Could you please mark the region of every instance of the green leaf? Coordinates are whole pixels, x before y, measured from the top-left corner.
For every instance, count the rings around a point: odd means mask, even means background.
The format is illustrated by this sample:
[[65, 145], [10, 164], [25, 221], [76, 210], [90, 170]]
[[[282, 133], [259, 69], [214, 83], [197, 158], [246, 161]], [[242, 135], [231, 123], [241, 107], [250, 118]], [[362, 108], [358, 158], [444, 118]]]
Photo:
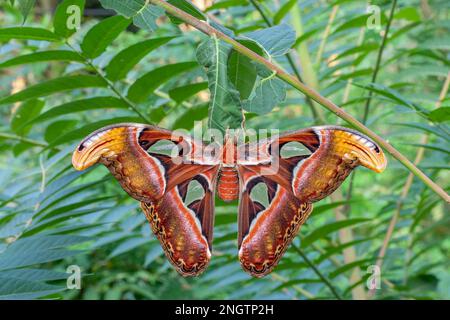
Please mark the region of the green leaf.
[[45, 131], [44, 138], [47, 142], [50, 142], [58, 138], [63, 134], [68, 131], [72, 130], [76, 125], [78, 121], [73, 119], [64, 119], [52, 123], [46, 127]]
[[128, 72], [143, 58], [149, 53], [159, 47], [163, 45], [176, 37], [162, 37], [160, 38], [151, 39], [140, 42], [125, 49], [121, 51], [116, 55], [112, 59], [109, 63], [105, 70], [106, 72], [106, 76], [113, 81], [116, 81], [125, 78]]
[[416, 7], [403, 7], [395, 13], [394, 18], [395, 20], [402, 19], [414, 22], [420, 21], [421, 19], [420, 15]]
[[159, 7], [153, 5], [147, 4], [147, 0], [100, 0], [101, 5], [105, 8], [114, 10], [118, 13], [128, 18], [132, 18], [135, 25], [139, 27], [150, 31], [154, 31], [157, 27], [156, 23], [156, 19], [163, 14], [164, 10]]
[[[167, 2], [178, 8], [191, 15], [200, 20], [205, 21], [206, 21], [206, 17], [205, 16], [198, 8], [188, 1], [184, 0], [168, 0]], [[176, 24], [180, 24], [183, 22], [181, 19], [177, 18], [172, 15], [168, 14], [169, 17], [172, 23]]]
[[368, 42], [359, 46], [353, 47], [350, 48], [338, 54], [332, 61], [336, 61], [341, 59], [347, 56], [363, 52], [363, 53], [367, 53], [375, 50], [379, 48], [379, 44], [375, 42]]
[[29, 13], [34, 6], [36, 1], [34, 0], [18, 0], [19, 6], [19, 10], [21, 13], [23, 17], [23, 22], [24, 24]]
[[51, 250], [39, 250], [23, 252], [19, 251], [10, 251], [0, 254], [0, 270], [4, 270], [9, 269], [20, 267], [29, 266], [52, 261], [60, 260], [67, 257], [73, 256], [80, 253], [82, 251], [74, 250], [55, 249]]
[[370, 219], [358, 218], [350, 219], [335, 222], [327, 224], [316, 229], [307, 235], [302, 239], [301, 245], [302, 249], [307, 247], [314, 242], [320, 239], [325, 237], [329, 234], [344, 228], [365, 222], [366, 222]]
[[228, 63], [228, 77], [230, 81], [239, 92], [240, 94], [240, 98], [243, 100], [247, 99], [250, 95], [254, 87], [256, 80], [257, 76], [257, 72], [256, 68], [251, 59], [241, 54], [235, 50], [232, 50], [229, 56]]
[[146, 5], [137, 15], [133, 17], [133, 22], [136, 26], [145, 30], [151, 31], [155, 31], [158, 28], [156, 23], [156, 19], [163, 14], [163, 10], [159, 7], [151, 5]]
[[430, 112], [429, 117], [431, 121], [439, 123], [441, 122], [445, 122], [450, 120], [450, 107], [441, 107], [439, 108], [434, 110]]
[[176, 122], [174, 123], [172, 127], [176, 129], [185, 129], [189, 130], [193, 128], [195, 120], [196, 121], [200, 121], [204, 119], [208, 116], [208, 104], [202, 104], [190, 108], [186, 110], [183, 114], [178, 117]]
[[75, 235], [37, 235], [39, 236], [20, 238], [11, 244], [4, 253], [8, 253], [10, 251], [20, 251], [26, 253], [37, 251], [41, 251], [62, 248], [71, 246], [85, 242], [91, 240], [90, 237]]
[[394, 125], [403, 126], [412, 128], [420, 130], [433, 134], [442, 138], [447, 141], [449, 141], [450, 139], [447, 130], [444, 130], [438, 126], [434, 126], [429, 124], [421, 123], [403, 122], [405, 123], [391, 123]]
[[210, 6], [205, 10], [206, 12], [219, 9], [224, 9], [236, 6], [245, 6], [247, 5], [247, 1], [245, 0], [225, 0], [214, 3], [212, 6]]
[[256, 31], [246, 34], [247, 37], [256, 41], [266, 50], [267, 54], [273, 57], [280, 56], [286, 54], [289, 50], [294, 44], [296, 39], [296, 35], [294, 30], [290, 26], [286, 24], [280, 24], [272, 27]]
[[274, 16], [273, 20], [274, 24], [279, 24], [281, 21], [292, 8], [296, 3], [297, 5], [297, 0], [289, 0], [280, 8]]
[[336, 28], [332, 34], [352, 28], [363, 27], [367, 25], [367, 21], [372, 14], [363, 14], [365, 15], [358, 16], [352, 19], [348, 20], [343, 20], [346, 22], [344, 22]]
[[85, 0], [63, 0], [57, 7], [55, 11], [53, 25], [55, 34], [56, 34], [64, 38], [68, 38], [77, 31], [77, 28], [81, 22], [81, 18], [82, 20], [85, 3]]
[[356, 267], [360, 267], [364, 265], [372, 264], [374, 263], [374, 259], [372, 258], [368, 258], [370, 259], [363, 259], [351, 262], [351, 263], [346, 264], [341, 267], [338, 268], [331, 273], [329, 274], [329, 278], [332, 279], [345, 272], [353, 269]]
[[186, 100], [199, 92], [208, 88], [208, 83], [206, 82], [202, 82], [198, 83], [190, 84], [182, 86], [169, 90], [168, 93], [171, 98], [172, 99], [178, 103], [180, 103]]
[[237, 128], [241, 125], [242, 119], [242, 107], [239, 98], [239, 92], [233, 87], [228, 78], [228, 73], [227, 66], [228, 56], [231, 51], [231, 46], [220, 41], [215, 37], [203, 41], [197, 49], [197, 59], [201, 65], [205, 68], [208, 77], [209, 89], [211, 94], [210, 103], [208, 124], [209, 128], [220, 129], [223, 133], [228, 128]]
[[45, 102], [41, 100], [36, 99], [32, 99], [26, 101], [20, 105], [18, 109], [16, 109], [12, 117], [11, 122], [11, 130], [19, 135], [25, 135], [29, 133], [31, 126], [26, 124], [30, 121], [29, 120], [39, 115], [41, 111], [45, 104]]
[[129, 106], [122, 100], [118, 98], [106, 96], [104, 97], [96, 97], [90, 98], [69, 102], [53, 108], [32, 119], [29, 123], [39, 123], [56, 117], [73, 113], [81, 112], [90, 110], [105, 109], [127, 109]]
[[109, 258], [112, 258], [124, 253], [132, 250], [142, 245], [149, 243], [149, 239], [142, 237], [137, 237], [135, 238], [126, 239], [126, 240], [120, 244], [110, 253]]
[[129, 18], [137, 14], [143, 7], [146, 1], [144, 0], [100, 0], [101, 5], [105, 8], [108, 9], [112, 9], [119, 13], [120, 14], [128, 18]]
[[1, 63], [0, 64], [0, 69], [14, 66], [26, 64], [39, 62], [54, 61], [75, 61], [79, 62], [84, 60], [76, 53], [71, 51], [63, 50], [51, 50], [47, 51], [35, 52], [30, 54], [22, 55], [15, 57]]
[[176, 76], [192, 69], [198, 66], [197, 62], [190, 61], [188, 62], [182, 62], [163, 66], [155, 69], [147, 73], [135, 81], [130, 87], [128, 91], [127, 96], [131, 101], [136, 102], [142, 102], [146, 100], [150, 94], [162, 84], [172, 78]]
[[54, 140], [50, 143], [46, 149], [50, 149], [60, 145], [66, 143], [74, 141], [79, 140], [96, 130], [108, 125], [119, 123], [124, 123], [131, 122], [133, 123], [142, 121], [142, 119], [138, 117], [117, 117], [115, 118], [97, 121], [93, 123], [89, 124], [77, 129], [75, 129], [65, 134]]
[[12, 278], [24, 280], [29, 281], [47, 281], [54, 280], [67, 279], [68, 275], [67, 273], [54, 271], [50, 270], [40, 269], [32, 269], [20, 268], [22, 269], [17, 269], [2, 271], [0, 273], [0, 278]]
[[388, 98], [394, 101], [415, 111], [420, 115], [424, 117], [428, 117], [428, 111], [425, 109], [403, 97], [400, 93], [395, 90], [385, 86], [379, 84], [373, 83], [364, 86], [356, 83], [353, 84], [356, 86], [361, 87]]
[[118, 37], [120, 33], [126, 29], [130, 23], [130, 20], [118, 15], [111, 17], [107, 18], [95, 25], [87, 32], [81, 44], [81, 48], [85, 55], [89, 58], [93, 58], [97, 57], [105, 51], [107, 47], [111, 44], [114, 39]]
[[57, 35], [47, 30], [42, 28], [28, 27], [11, 27], [9, 28], [0, 28], [0, 41], [7, 41], [13, 39], [36, 40], [41, 40], [53, 42], [61, 40]]
[[146, 267], [148, 266], [155, 260], [159, 257], [163, 255], [164, 253], [160, 245], [153, 245], [151, 249], [148, 252], [145, 258], [144, 267]]
[[12, 95], [0, 99], [0, 104], [7, 104], [25, 100], [35, 98], [46, 96], [58, 92], [66, 91], [75, 89], [95, 87], [105, 87], [108, 85], [104, 80], [97, 76], [87, 75], [77, 75], [73, 76], [66, 76], [49, 80], [29, 87]]
[[51, 285], [41, 282], [30, 281], [14, 278], [6, 278], [0, 277], [0, 300], [25, 300], [34, 299], [45, 296], [65, 290], [65, 287], [61, 286]]
[[27, 266], [58, 260], [80, 253], [80, 251], [63, 249], [63, 248], [90, 240], [91, 238], [71, 235], [57, 236], [45, 236], [39, 235], [20, 239], [11, 244], [5, 251], [0, 254], [0, 270], [4, 270]]
[[285, 100], [286, 94], [286, 87], [283, 81], [277, 78], [273, 75], [270, 75], [269, 77], [261, 79], [258, 85], [257, 85], [247, 101], [243, 104], [245, 110], [251, 112], [259, 114], [265, 114], [269, 112], [276, 106], [281, 102]]

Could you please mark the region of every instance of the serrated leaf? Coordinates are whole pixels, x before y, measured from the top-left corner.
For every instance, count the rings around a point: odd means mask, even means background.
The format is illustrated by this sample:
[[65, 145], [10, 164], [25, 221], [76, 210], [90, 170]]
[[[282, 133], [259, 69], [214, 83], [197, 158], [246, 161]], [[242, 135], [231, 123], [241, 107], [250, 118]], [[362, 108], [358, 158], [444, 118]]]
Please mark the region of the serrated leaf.
[[280, 103], [285, 100], [286, 94], [286, 87], [283, 81], [279, 79], [274, 76], [270, 76], [267, 78], [261, 79], [257, 86], [255, 88], [248, 100], [244, 102], [243, 106], [246, 111], [255, 113], [260, 114], [265, 114], [269, 112], [276, 106]]
[[101, 21], [92, 27], [86, 34], [81, 44], [81, 48], [83, 52], [87, 57], [92, 59], [97, 57], [105, 51], [107, 47], [111, 44], [114, 39], [118, 37], [120, 33], [126, 29], [131, 22], [130, 20], [123, 17], [124, 16], [117, 15], [105, 19]]
[[287, 53], [290, 48], [294, 45], [296, 39], [296, 35], [294, 30], [290, 26], [286, 24], [282, 24], [268, 28], [263, 29], [246, 34], [247, 37], [254, 40], [260, 44], [266, 51], [270, 56], [274, 57], [283, 55]]
[[30, 99], [47, 96], [59, 92], [83, 88], [102, 87], [106, 87], [107, 83], [100, 77], [91, 75], [75, 75], [73, 76], [66, 76], [49, 80], [29, 87], [12, 95], [0, 99], [0, 104], [7, 104]]
[[105, 109], [127, 109], [129, 106], [122, 100], [118, 98], [106, 96], [104, 97], [96, 97], [79, 100], [66, 103], [59, 106], [54, 107], [47, 111], [32, 119], [29, 123], [39, 123], [56, 117], [73, 113], [81, 112], [90, 110]]
[[144, 102], [152, 92], [165, 82], [174, 77], [185, 72], [193, 69], [199, 65], [195, 62], [191, 61], [188, 62], [182, 62], [163, 66], [155, 69], [147, 73], [135, 81], [130, 87], [128, 91], [127, 96], [131, 101], [136, 102]]
[[63, 0], [57, 7], [55, 11], [53, 23], [54, 29], [55, 34], [65, 38], [69, 37], [77, 31], [78, 24], [81, 23], [81, 18], [83, 17], [83, 13], [85, 4], [85, 0]]
[[232, 50], [229, 56], [228, 61], [228, 77], [233, 86], [239, 91], [241, 100], [247, 99], [250, 95], [254, 87], [257, 77], [257, 71], [255, 66], [250, 58], [241, 54], [235, 50]]
[[202, 82], [198, 83], [190, 84], [171, 89], [167, 92], [171, 98], [178, 103], [180, 103], [186, 100], [199, 92], [208, 88], [208, 83], [206, 82]]
[[31, 126], [27, 124], [31, 119], [39, 115], [41, 111], [45, 104], [45, 102], [37, 99], [33, 99], [26, 101], [19, 106], [15, 111], [12, 117], [11, 122], [11, 130], [19, 135], [25, 135], [29, 133]]
[[8, 28], [4, 28], [0, 29], [0, 41], [7, 41], [12, 39], [35, 40], [41, 40], [53, 42], [60, 40], [59, 36], [47, 30], [42, 28], [28, 27], [12, 27]]
[[39, 62], [56, 61], [75, 61], [79, 62], [84, 60], [76, 53], [71, 51], [63, 50], [50, 50], [48, 51], [34, 52], [34, 53], [22, 55], [15, 57], [1, 63], [0, 64], [0, 69], [20, 65]]
[[242, 108], [239, 97], [239, 92], [233, 87], [228, 78], [227, 64], [228, 58], [231, 48], [228, 44], [222, 42], [215, 37], [203, 41], [197, 49], [196, 55], [199, 62], [205, 69], [208, 77], [209, 89], [211, 94], [209, 112], [208, 126], [225, 132], [227, 128], [237, 128], [241, 125], [242, 119]]
[[338, 230], [359, 224], [367, 221], [370, 219], [358, 218], [350, 219], [335, 222], [327, 224], [316, 229], [307, 235], [302, 239], [301, 245], [302, 249], [307, 247], [314, 242], [320, 239], [325, 237], [329, 234]]
[[116, 81], [125, 78], [128, 72], [143, 58], [152, 51], [170, 41], [176, 37], [162, 37], [147, 40], [137, 43], [121, 51], [116, 55], [112, 58], [105, 70], [106, 72], [106, 76], [113, 81]]

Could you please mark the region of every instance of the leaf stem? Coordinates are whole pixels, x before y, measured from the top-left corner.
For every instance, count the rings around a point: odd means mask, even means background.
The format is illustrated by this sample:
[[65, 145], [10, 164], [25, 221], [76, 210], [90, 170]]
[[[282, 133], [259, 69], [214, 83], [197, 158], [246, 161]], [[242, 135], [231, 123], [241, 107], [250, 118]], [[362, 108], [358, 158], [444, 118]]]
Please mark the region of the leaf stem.
[[134, 104], [118, 90], [110, 80], [103, 75], [97, 67], [93, 64], [91, 60], [86, 58], [83, 54], [74, 48], [69, 42], [70, 41], [65, 41], [66, 45], [74, 52], [80, 56], [83, 60], [83, 62], [85, 65], [90, 67], [100, 78], [105, 81], [110, 89], [111, 90], [122, 100], [140, 117], [147, 123], [150, 124], [152, 123], [149, 118], [142, 114]]
[[[296, 291], [304, 296], [309, 299], [313, 299], [315, 298], [313, 294], [299, 286], [295, 285], [293, 285], [292, 288]], [[271, 276], [274, 280], [279, 281], [283, 283], [287, 283], [289, 280], [280, 275], [275, 272], [273, 272], [272, 271]]]
[[[382, 39], [381, 45], [378, 51], [375, 67], [374, 71], [372, 75], [371, 83], [375, 83], [378, 75], [381, 64], [383, 54], [384, 50], [387, 40], [390, 28], [393, 18], [397, 2], [397, 0], [393, 0], [390, 11], [389, 16], [384, 33]], [[362, 122], [365, 124], [367, 120], [370, 108], [371, 101], [372, 99], [373, 91], [369, 91], [368, 98], [366, 101]]]
[[23, 142], [36, 146], [43, 147], [47, 147], [48, 145], [47, 143], [31, 139], [19, 136], [13, 134], [5, 133], [0, 133], [0, 138], [8, 139], [12, 140], [16, 140], [22, 142]]
[[[382, 39], [382, 42], [378, 51], [374, 71], [371, 79], [371, 83], [375, 83], [377, 78], [380, 67], [383, 54], [387, 40], [390, 28], [393, 18], [397, 0], [393, 0], [390, 11], [388, 20], [386, 25]], [[369, 114], [371, 101], [372, 99], [373, 91], [369, 91], [365, 106], [363, 115], [362, 122], [365, 126]], [[356, 174], [355, 170], [351, 175], [349, 181], [348, 192], [347, 190], [346, 200], [348, 200], [352, 197], [353, 191], [354, 181]], [[345, 209], [346, 212], [350, 211], [352, 205], [348, 204]]]
[[330, 282], [318, 269], [311, 261], [302, 250], [293, 243], [291, 245], [298, 254], [302, 257], [305, 262], [316, 274], [324, 283], [330, 290], [335, 297], [339, 300], [342, 300], [342, 297], [340, 295]]
[[440, 186], [435, 183], [410, 161], [385, 140], [344, 110], [339, 107], [330, 100], [322, 96], [317, 91], [302, 83], [295, 77], [289, 74], [277, 65], [260, 56], [240, 43], [204, 22], [198, 19], [165, 1], [161, 0], [148, 0], [153, 4], [163, 8], [169, 13], [209, 36], [214, 36], [232, 45], [235, 50], [271, 70], [276, 72], [278, 77], [295, 88], [350, 124], [356, 129], [368, 136], [380, 146], [400, 162], [410, 171], [415, 175], [425, 184], [447, 202], [450, 202], [450, 197]]

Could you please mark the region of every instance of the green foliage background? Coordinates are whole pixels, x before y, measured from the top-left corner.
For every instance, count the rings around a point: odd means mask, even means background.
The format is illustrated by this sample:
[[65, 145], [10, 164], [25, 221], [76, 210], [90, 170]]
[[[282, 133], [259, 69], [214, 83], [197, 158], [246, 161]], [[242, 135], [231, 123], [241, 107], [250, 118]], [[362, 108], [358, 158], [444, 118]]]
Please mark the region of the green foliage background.
[[[395, 224], [381, 268], [381, 286], [373, 299], [449, 299], [450, 295], [448, 204], [416, 179], [408, 182], [409, 172], [391, 157], [387, 170], [379, 176], [362, 168], [331, 197], [316, 204], [313, 213], [274, 272], [264, 279], [254, 279], [241, 270], [237, 258], [237, 203], [227, 204], [217, 200], [214, 251], [210, 267], [199, 278], [182, 278], [170, 266], [135, 201], [129, 198], [103, 167], [76, 173], [70, 163], [71, 152], [80, 139], [97, 128], [116, 122], [147, 122], [171, 129], [193, 129], [194, 121], [202, 121], [203, 126], [239, 125], [244, 108], [247, 128], [277, 128], [283, 131], [302, 128], [322, 123], [346, 125], [341, 120], [233, 50], [217, 39], [209, 38], [158, 8], [137, 0], [120, 1], [102, 0], [101, 5], [120, 14], [104, 18], [84, 16], [78, 32], [66, 28], [67, 8], [71, 5], [84, 6], [83, 0], [65, 0], [55, 9], [49, 1], [2, 1], [0, 8], [0, 299], [62, 298], [67, 299], [274, 299], [369, 298], [366, 284], [368, 267], [375, 264], [393, 216]], [[376, 63], [391, 8], [392, 1], [371, 1], [381, 9], [381, 26], [377, 29], [369, 29], [366, 1], [216, 1], [202, 13], [183, 0], [169, 2], [231, 35], [253, 50], [279, 64], [355, 116], [362, 120], [367, 99], [371, 99], [366, 125], [388, 140], [411, 160], [424, 151], [417, 165], [447, 191], [449, 184], [449, 98], [448, 94], [450, 34], [449, 1], [398, 1], [378, 69]], [[68, 290], [66, 268], [71, 265], [80, 265], [83, 274], [81, 290]], [[102, 8], [92, 0], [85, 6]], [[213, 100], [208, 89], [219, 94]]]

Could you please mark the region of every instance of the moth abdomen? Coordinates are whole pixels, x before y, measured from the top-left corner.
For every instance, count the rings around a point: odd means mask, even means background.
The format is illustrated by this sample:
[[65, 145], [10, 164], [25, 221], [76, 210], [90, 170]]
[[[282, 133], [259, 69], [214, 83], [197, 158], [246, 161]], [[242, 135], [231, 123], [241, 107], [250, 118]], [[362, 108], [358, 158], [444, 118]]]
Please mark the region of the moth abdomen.
[[239, 195], [239, 178], [238, 173], [235, 167], [222, 167], [219, 173], [219, 178], [217, 186], [217, 191], [218, 195], [222, 200], [227, 201], [232, 201], [238, 199]]

